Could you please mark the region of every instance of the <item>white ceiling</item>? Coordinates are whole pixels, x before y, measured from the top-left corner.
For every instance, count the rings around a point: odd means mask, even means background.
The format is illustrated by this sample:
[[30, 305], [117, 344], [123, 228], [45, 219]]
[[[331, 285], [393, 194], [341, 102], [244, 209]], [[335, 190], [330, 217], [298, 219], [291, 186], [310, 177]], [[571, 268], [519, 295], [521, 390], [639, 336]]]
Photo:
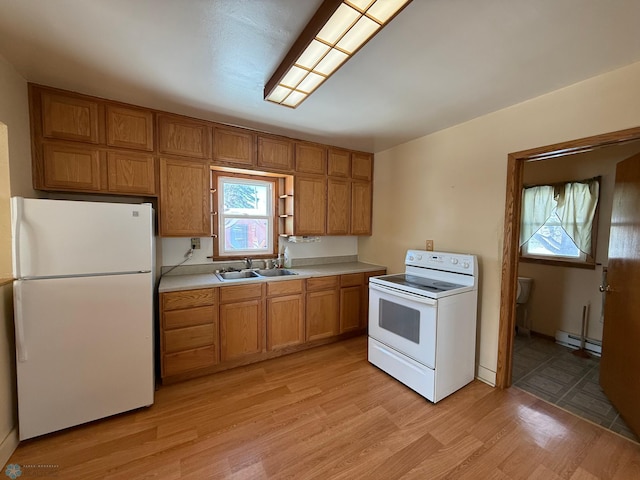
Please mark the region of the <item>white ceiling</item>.
[[295, 111], [263, 101], [263, 87], [322, 0], [0, 0], [0, 54], [29, 81], [145, 106], [341, 146], [375, 152], [640, 60], [640, 0], [415, 0]]

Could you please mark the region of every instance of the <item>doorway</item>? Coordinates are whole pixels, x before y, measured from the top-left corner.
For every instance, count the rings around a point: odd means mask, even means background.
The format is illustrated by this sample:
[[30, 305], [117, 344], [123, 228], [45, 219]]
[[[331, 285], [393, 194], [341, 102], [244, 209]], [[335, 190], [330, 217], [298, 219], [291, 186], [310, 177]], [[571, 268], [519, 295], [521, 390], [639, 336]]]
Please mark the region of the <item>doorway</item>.
[[516, 300], [519, 254], [521, 193], [526, 162], [542, 160], [555, 160], [562, 157], [613, 147], [621, 147], [635, 141], [640, 140], [640, 128], [615, 132], [509, 154], [508, 159], [504, 241], [502, 271], [502, 285], [500, 315], [498, 358], [496, 385], [500, 388], [506, 388], [512, 385], [514, 338], [513, 334], [516, 322]]

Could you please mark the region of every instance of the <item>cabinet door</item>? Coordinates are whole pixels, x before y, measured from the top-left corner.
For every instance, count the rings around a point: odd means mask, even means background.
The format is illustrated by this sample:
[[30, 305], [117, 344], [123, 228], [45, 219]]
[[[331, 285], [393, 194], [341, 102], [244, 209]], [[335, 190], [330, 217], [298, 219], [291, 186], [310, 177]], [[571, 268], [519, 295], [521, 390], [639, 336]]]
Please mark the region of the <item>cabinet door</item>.
[[151, 195], [155, 195], [155, 186], [154, 159], [152, 155], [132, 153], [130, 152], [112, 152], [107, 152], [108, 186], [108, 191], [116, 193]]
[[358, 153], [354, 152], [351, 156], [351, 175], [353, 179], [372, 181], [373, 171], [373, 155], [368, 153]]
[[45, 92], [42, 92], [42, 106], [43, 136], [50, 138], [78, 141], [95, 144], [99, 143], [99, 135], [98, 106], [97, 102]]
[[338, 149], [330, 148], [328, 150], [328, 175], [333, 176], [346, 178], [350, 176], [351, 156], [350, 151]]
[[295, 146], [295, 168], [296, 172], [325, 175], [326, 171], [327, 155], [327, 150], [325, 146], [309, 143], [297, 142]]
[[106, 105], [106, 139], [107, 145], [111, 146], [135, 149], [149, 151], [153, 151], [154, 147], [153, 138], [153, 115], [150, 111], [138, 109], [121, 107], [112, 105]]
[[184, 156], [206, 159], [210, 158], [211, 130], [208, 124], [180, 117], [167, 115], [158, 115], [158, 135], [159, 153]]
[[292, 172], [294, 167], [293, 162], [294, 155], [293, 142], [286, 138], [267, 136], [258, 136], [258, 141], [257, 162], [258, 166], [267, 168], [280, 170], [288, 172]]
[[327, 181], [327, 235], [347, 235], [350, 233], [351, 197], [351, 185], [349, 180], [344, 180], [330, 177]]
[[370, 182], [352, 181], [351, 186], [351, 234], [356, 235], [372, 235], [372, 186]]
[[330, 337], [338, 334], [338, 308], [339, 310], [338, 290], [328, 290], [324, 291], [311, 292], [306, 294], [306, 340], [309, 341]]
[[350, 331], [360, 329], [361, 319], [362, 293], [362, 286], [353, 286], [340, 289], [340, 333], [344, 333]]
[[294, 183], [294, 233], [297, 235], [325, 235], [326, 208], [326, 182], [325, 177], [312, 177], [296, 176]]
[[245, 167], [253, 167], [256, 163], [256, 135], [248, 130], [228, 127], [216, 126], [213, 130], [213, 163], [231, 164]]
[[244, 356], [259, 353], [263, 351], [262, 306], [261, 300], [251, 300], [253, 301], [225, 304], [220, 305], [220, 318], [221, 360], [226, 361], [241, 358]]
[[304, 330], [304, 307], [302, 294], [277, 297], [267, 299], [267, 350], [269, 351], [281, 349], [286, 347], [303, 343], [305, 339]]
[[210, 209], [209, 205], [210, 193], [210, 173], [208, 165], [198, 162], [161, 158], [160, 163], [160, 236], [210, 236]]
[[43, 182], [45, 188], [96, 191], [100, 191], [100, 154], [98, 150], [90, 147], [47, 144], [43, 150]]

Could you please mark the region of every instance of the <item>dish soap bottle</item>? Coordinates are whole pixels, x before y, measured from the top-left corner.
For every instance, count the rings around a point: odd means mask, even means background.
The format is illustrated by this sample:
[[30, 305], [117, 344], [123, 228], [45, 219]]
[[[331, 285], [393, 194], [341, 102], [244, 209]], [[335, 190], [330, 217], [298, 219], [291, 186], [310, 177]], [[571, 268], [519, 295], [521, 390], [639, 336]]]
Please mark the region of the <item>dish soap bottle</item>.
[[290, 253], [288, 247], [285, 247], [284, 252], [284, 267], [287, 268], [291, 268], [291, 260]]

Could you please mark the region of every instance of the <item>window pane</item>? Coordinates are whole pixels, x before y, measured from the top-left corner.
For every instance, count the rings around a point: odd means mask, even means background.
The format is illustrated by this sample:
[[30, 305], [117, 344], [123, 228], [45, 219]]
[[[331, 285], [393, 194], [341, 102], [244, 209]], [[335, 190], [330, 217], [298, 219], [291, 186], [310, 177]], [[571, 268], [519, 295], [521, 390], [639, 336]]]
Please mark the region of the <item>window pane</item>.
[[223, 185], [224, 199], [223, 211], [225, 215], [250, 215], [265, 216], [270, 215], [269, 209], [269, 185], [258, 185], [241, 182], [224, 181]]
[[257, 251], [269, 249], [269, 240], [270, 236], [269, 227], [269, 223], [267, 219], [244, 219], [226, 218], [224, 221], [225, 252], [250, 251]]
[[560, 224], [559, 218], [554, 213], [550, 218], [531, 238], [526, 245], [526, 253], [529, 255], [559, 257], [580, 258], [582, 253]]

